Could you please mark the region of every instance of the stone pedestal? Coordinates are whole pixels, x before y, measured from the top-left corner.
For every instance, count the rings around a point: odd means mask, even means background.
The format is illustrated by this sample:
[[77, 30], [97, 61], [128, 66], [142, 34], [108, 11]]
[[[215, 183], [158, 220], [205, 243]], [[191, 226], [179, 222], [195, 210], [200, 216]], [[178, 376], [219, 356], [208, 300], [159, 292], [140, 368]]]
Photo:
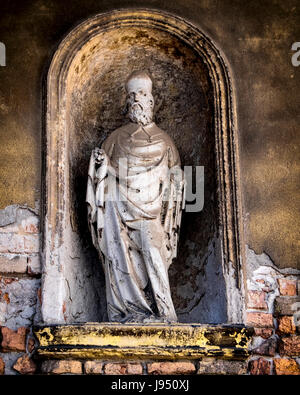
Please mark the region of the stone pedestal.
[[40, 343], [36, 351], [36, 357], [40, 359], [109, 360], [161, 360], [173, 361], [178, 360], [194, 360], [204, 357], [210, 357], [234, 360], [242, 360], [248, 357], [248, 346], [252, 333], [252, 329], [242, 326], [186, 324], [149, 324], [145, 325], [137, 324], [99, 323], [46, 326], [34, 327], [34, 333]]

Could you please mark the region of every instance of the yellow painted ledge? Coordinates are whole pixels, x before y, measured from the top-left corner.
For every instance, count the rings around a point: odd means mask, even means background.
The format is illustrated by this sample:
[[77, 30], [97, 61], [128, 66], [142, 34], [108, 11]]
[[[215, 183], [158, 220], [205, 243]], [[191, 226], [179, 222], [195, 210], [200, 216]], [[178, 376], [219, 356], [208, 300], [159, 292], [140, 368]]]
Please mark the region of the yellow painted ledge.
[[41, 326], [34, 327], [34, 333], [39, 343], [36, 353], [37, 357], [44, 359], [78, 359], [149, 360], [163, 360], [196, 359], [206, 356], [237, 360], [248, 358], [248, 347], [252, 333], [252, 329], [243, 326], [186, 324], [148, 324], [144, 325], [132, 323], [128, 324], [108, 323], [86, 323], [84, 324]]

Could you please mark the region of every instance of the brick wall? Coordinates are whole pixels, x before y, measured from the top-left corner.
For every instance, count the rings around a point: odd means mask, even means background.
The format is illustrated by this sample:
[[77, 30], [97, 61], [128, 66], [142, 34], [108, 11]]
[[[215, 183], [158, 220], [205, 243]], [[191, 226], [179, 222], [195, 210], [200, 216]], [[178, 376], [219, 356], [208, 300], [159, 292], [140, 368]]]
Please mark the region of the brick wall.
[[0, 374], [24, 374], [33, 373], [36, 367], [31, 357], [34, 350], [35, 343], [31, 329], [34, 322], [38, 322], [40, 318], [39, 310], [40, 302], [40, 282], [41, 272], [39, 250], [40, 252], [40, 240], [39, 219], [35, 210], [13, 205], [1, 210], [0, 221]]
[[255, 375], [268, 375], [275, 374], [279, 375], [290, 374], [300, 374], [300, 314], [297, 315], [297, 309], [300, 313], [299, 281], [297, 276], [285, 275], [271, 267], [263, 266], [255, 270], [252, 277], [248, 282], [247, 305], [247, 324], [255, 328], [255, 334], [252, 341], [252, 355], [249, 361], [249, 373]]
[[120, 375], [141, 374], [157, 375], [162, 374], [242, 374], [265, 375], [300, 374], [300, 287], [299, 276], [287, 270], [283, 271], [270, 264], [254, 265], [249, 265], [247, 284], [247, 324], [256, 329], [251, 346], [251, 355], [247, 361], [234, 361], [206, 358], [195, 361], [160, 362], [148, 361], [117, 362], [105, 361], [54, 360], [39, 362], [34, 359], [35, 342], [31, 329], [33, 324], [40, 322], [40, 282], [41, 272], [39, 252], [40, 246], [39, 219], [35, 211], [25, 207], [9, 206], [0, 217], [0, 330], [0, 374], [116, 374]]

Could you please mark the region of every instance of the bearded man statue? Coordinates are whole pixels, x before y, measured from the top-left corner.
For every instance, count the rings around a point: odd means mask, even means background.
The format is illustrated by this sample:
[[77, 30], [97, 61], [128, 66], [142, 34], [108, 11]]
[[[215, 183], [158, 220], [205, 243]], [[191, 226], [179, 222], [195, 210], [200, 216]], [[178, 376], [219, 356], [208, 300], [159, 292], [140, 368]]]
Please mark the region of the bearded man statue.
[[159, 128], [152, 120], [153, 116], [154, 100], [152, 94], [152, 81], [146, 72], [133, 72], [126, 81], [128, 115], [130, 122], [112, 132], [99, 149], [95, 148], [91, 155], [89, 167], [86, 201], [88, 205], [88, 221], [93, 243], [98, 252], [104, 269], [106, 289], [107, 309], [109, 321], [124, 322], [176, 322], [177, 318], [171, 295], [168, 274], [168, 270], [172, 260], [176, 257], [181, 215], [184, 203], [184, 179], [178, 152], [170, 136]]

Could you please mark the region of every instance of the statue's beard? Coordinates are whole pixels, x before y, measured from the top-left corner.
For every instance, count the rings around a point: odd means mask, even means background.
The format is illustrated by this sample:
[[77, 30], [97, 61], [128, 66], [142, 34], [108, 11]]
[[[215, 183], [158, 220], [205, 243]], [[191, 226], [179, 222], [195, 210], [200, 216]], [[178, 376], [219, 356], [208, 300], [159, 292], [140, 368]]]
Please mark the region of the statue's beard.
[[144, 125], [144, 126], [152, 122], [153, 114], [153, 100], [149, 99], [141, 101], [133, 101], [129, 98], [128, 97], [127, 104], [128, 112], [128, 116], [132, 122]]

